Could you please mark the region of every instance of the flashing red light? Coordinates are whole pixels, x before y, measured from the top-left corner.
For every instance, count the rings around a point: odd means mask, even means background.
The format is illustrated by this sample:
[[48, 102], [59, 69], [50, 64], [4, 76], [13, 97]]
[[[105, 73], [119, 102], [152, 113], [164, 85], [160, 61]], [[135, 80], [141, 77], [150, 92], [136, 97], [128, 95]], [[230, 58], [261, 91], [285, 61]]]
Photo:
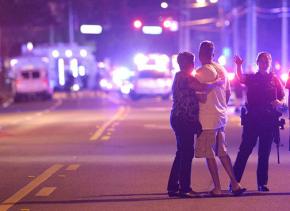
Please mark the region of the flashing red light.
[[133, 23], [134, 28], [139, 29], [143, 26], [141, 25], [143, 25], [141, 20], [135, 20]]

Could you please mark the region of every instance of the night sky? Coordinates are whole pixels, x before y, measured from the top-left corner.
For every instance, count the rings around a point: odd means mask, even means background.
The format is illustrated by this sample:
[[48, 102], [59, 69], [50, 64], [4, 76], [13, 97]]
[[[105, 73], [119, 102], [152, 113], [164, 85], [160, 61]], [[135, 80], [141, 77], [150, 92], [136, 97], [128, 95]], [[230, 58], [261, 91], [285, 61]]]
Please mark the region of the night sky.
[[[72, 0], [74, 16], [75, 39], [80, 44], [96, 45], [96, 58], [99, 59], [109, 57], [116, 62], [120, 63], [128, 61], [137, 52], [159, 52], [171, 54], [178, 52], [178, 32], [166, 32], [161, 35], [144, 35], [139, 31], [133, 30], [132, 23], [134, 19], [139, 18], [146, 24], [151, 25], [156, 24], [160, 25], [162, 20], [167, 17], [171, 17], [178, 20], [180, 12], [179, 5], [180, 0], [168, 0], [170, 7], [166, 10], [160, 8], [161, 0]], [[52, 29], [54, 42], [68, 42], [68, 0], [0, 0], [0, 23], [2, 34], [2, 55], [7, 56], [14, 56], [20, 53], [20, 45], [28, 41], [31, 41], [36, 44], [48, 43], [51, 38], [49, 35]], [[274, 60], [280, 60], [281, 36], [281, 14], [258, 13], [258, 24], [257, 28], [258, 36], [258, 51], [265, 50], [272, 53]], [[192, 51], [196, 52], [199, 42], [205, 39], [212, 39], [216, 44], [218, 54], [224, 46], [220, 45], [221, 36], [219, 30], [213, 25], [208, 25], [206, 30], [201, 30], [197, 28], [192, 28], [191, 32], [192, 36]], [[217, 5], [202, 9], [192, 9], [191, 18], [194, 19], [217, 17]], [[79, 33], [79, 26], [82, 24], [101, 24], [104, 28], [104, 32], [100, 35], [84, 35]], [[257, 8], [268, 9], [281, 7], [281, 0], [256, 0]], [[233, 7], [246, 7], [246, 0], [225, 0], [225, 14], [231, 14]], [[242, 49], [245, 44], [246, 14], [239, 16], [240, 28], [241, 52], [244, 53], [244, 49]], [[231, 40], [231, 24], [227, 28], [229, 36], [228, 40]]]

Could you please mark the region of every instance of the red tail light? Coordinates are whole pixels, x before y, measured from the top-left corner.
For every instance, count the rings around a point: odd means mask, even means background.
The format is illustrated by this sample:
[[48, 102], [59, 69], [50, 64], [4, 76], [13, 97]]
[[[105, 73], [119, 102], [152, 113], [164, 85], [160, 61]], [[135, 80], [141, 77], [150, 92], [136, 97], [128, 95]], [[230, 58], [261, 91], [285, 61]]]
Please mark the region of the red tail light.
[[43, 84], [47, 86], [49, 85], [49, 83], [48, 79], [43, 79]]

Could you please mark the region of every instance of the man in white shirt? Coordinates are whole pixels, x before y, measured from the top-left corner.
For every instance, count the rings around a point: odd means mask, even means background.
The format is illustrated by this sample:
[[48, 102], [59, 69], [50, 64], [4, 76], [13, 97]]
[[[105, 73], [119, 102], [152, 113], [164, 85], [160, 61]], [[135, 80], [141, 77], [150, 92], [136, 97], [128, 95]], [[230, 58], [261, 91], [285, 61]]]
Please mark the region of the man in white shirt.
[[197, 71], [195, 76], [201, 83], [205, 83], [213, 81], [218, 77], [224, 78], [224, 84], [213, 89], [207, 95], [199, 94], [203, 95], [204, 101], [199, 103], [200, 108], [199, 117], [203, 132], [198, 138], [196, 144], [195, 153], [197, 158], [206, 158], [208, 167], [214, 183], [214, 189], [209, 193], [214, 196], [222, 195], [221, 188], [215, 156], [219, 157], [231, 181], [232, 193], [235, 195], [241, 195], [246, 189], [241, 187], [235, 178], [230, 158], [227, 153], [225, 142], [225, 135], [224, 130], [227, 120], [227, 105], [230, 95], [230, 86], [225, 68], [213, 61], [214, 51], [214, 44], [209, 41], [203, 41], [200, 45], [199, 54], [199, 58], [202, 65]]

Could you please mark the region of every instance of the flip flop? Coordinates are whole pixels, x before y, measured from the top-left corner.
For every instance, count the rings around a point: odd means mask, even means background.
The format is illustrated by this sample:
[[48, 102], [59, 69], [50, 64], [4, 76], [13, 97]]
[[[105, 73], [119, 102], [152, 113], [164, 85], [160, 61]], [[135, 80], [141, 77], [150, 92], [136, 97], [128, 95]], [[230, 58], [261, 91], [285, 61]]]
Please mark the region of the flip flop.
[[238, 196], [241, 195], [246, 191], [248, 190], [245, 188], [240, 188], [236, 190], [233, 190], [231, 191], [234, 196]]
[[214, 191], [211, 191], [207, 193], [212, 197], [222, 197], [225, 195], [221, 193], [220, 194], [214, 193]]

